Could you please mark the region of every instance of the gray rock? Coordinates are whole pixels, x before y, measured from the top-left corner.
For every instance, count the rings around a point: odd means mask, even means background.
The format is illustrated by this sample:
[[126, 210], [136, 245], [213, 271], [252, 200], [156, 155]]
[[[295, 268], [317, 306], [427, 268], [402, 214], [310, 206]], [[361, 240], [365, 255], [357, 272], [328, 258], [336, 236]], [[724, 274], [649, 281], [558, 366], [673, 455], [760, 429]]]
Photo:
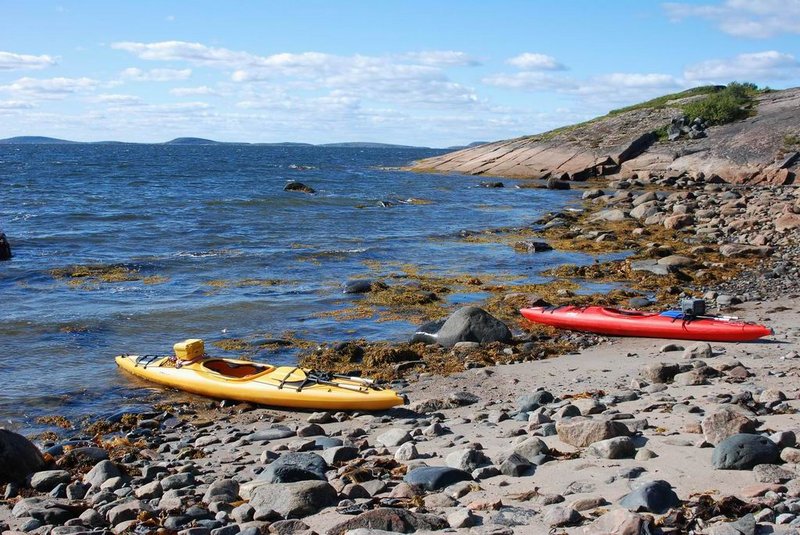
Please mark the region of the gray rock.
[[706, 342], [698, 342], [686, 348], [682, 356], [687, 359], [697, 359], [695, 358], [705, 359], [713, 357], [713, 352], [710, 344]]
[[503, 507], [500, 511], [493, 516], [491, 518], [492, 523], [504, 526], [512, 527], [519, 526], [527, 526], [531, 524], [537, 514], [534, 510], [515, 507]]
[[239, 485], [238, 481], [231, 479], [217, 479], [210, 484], [203, 497], [203, 502], [207, 504], [216, 501], [228, 503], [237, 501], [239, 498]]
[[166, 491], [176, 489], [181, 489], [195, 485], [195, 479], [193, 474], [189, 472], [182, 472], [164, 477], [161, 481], [162, 488]]
[[500, 472], [504, 475], [512, 477], [519, 477], [531, 474], [534, 468], [534, 466], [526, 459], [516, 453], [512, 453], [502, 463], [500, 467]]
[[395, 460], [401, 462], [405, 462], [413, 460], [419, 458], [419, 453], [414, 443], [412, 442], [407, 442], [399, 447], [396, 451], [394, 456]]
[[760, 464], [754, 466], [752, 470], [754, 478], [757, 482], [763, 483], [778, 484], [784, 483], [797, 477], [799, 475], [795, 472], [774, 464]]
[[33, 518], [45, 524], [53, 524], [60, 525], [72, 518], [78, 517], [79, 509], [72, 507], [67, 503], [56, 499], [33, 497], [31, 498], [25, 498], [17, 502], [11, 510], [11, 514], [16, 518], [24, 518], [28, 517]]
[[607, 459], [619, 459], [632, 457], [635, 453], [635, 448], [632, 441], [629, 437], [624, 436], [620, 437], [616, 437], [592, 443], [585, 452], [586, 455]]
[[549, 454], [549, 449], [545, 442], [536, 437], [529, 437], [514, 446], [512, 451], [528, 461], [533, 463], [536, 458], [543, 454]]
[[680, 368], [675, 364], [669, 364], [661, 362], [653, 363], [647, 365], [640, 370], [640, 375], [651, 383], [656, 384], [662, 384], [671, 381], [678, 372]]
[[716, 446], [712, 455], [712, 464], [715, 469], [748, 470], [759, 464], [774, 464], [779, 458], [779, 450], [777, 445], [764, 436], [749, 434], [735, 434], [723, 440]]
[[106, 513], [106, 517], [110, 525], [115, 526], [124, 522], [136, 519], [141, 511], [153, 512], [153, 509], [145, 502], [138, 500], [134, 500], [117, 505], [111, 509]]
[[659, 264], [656, 260], [649, 259], [633, 261], [629, 264], [632, 271], [644, 271], [661, 276], [666, 276], [673, 272], [673, 268], [671, 266]]
[[254, 489], [249, 503], [257, 509], [266, 507], [276, 512], [285, 518], [300, 518], [316, 513], [325, 507], [335, 505], [338, 501], [337, 491], [325, 481], [300, 481], [288, 483], [277, 483], [260, 486]]
[[517, 398], [517, 409], [521, 412], [529, 412], [534, 410], [543, 405], [546, 405], [553, 402], [554, 397], [550, 392], [544, 391], [538, 391], [531, 394], [522, 395]]
[[83, 478], [83, 483], [88, 484], [94, 488], [98, 488], [109, 479], [116, 477], [120, 477], [122, 474], [116, 464], [109, 460], [104, 460], [97, 463]]
[[69, 472], [65, 470], [48, 470], [36, 472], [30, 476], [30, 486], [34, 489], [41, 492], [46, 492], [50, 491], [60, 484], [69, 483], [71, 479], [71, 476]]
[[270, 534], [279, 535], [291, 535], [304, 532], [310, 530], [309, 526], [303, 522], [297, 519], [291, 519], [289, 520], [280, 520], [273, 523], [269, 526], [269, 530]]
[[586, 528], [586, 533], [610, 535], [649, 535], [653, 533], [652, 528], [652, 520], [636, 513], [623, 509], [617, 509], [608, 512], [599, 517]]
[[283, 425], [279, 425], [275, 424], [270, 428], [253, 433], [247, 436], [247, 439], [251, 442], [263, 442], [291, 437], [295, 435], [295, 431]]
[[321, 452], [321, 456], [328, 465], [335, 465], [352, 460], [358, 457], [358, 451], [356, 448], [348, 446], [336, 446], [325, 449]]
[[391, 429], [383, 433], [376, 438], [377, 442], [387, 447], [396, 447], [412, 440], [411, 436], [406, 429], [400, 428], [394, 428], [396, 429]]
[[44, 458], [38, 448], [24, 436], [5, 429], [0, 428], [0, 481], [23, 483], [28, 475], [39, 470], [45, 466]]
[[484, 344], [494, 342], [511, 342], [512, 334], [505, 324], [480, 308], [472, 306], [468, 306], [457, 310], [447, 319], [438, 332], [436, 338], [437, 343], [445, 347], [453, 347], [456, 343], [466, 341]]
[[671, 508], [676, 507], [680, 504], [680, 501], [668, 482], [661, 480], [655, 480], [640, 484], [620, 500], [620, 505], [625, 508], [635, 512], [649, 512], [657, 514], [662, 514], [666, 512]]
[[435, 466], [437, 467], [418, 467], [411, 470], [407, 473], [403, 480], [412, 485], [417, 485], [429, 491], [433, 491], [441, 489], [460, 481], [468, 481], [472, 480], [471, 475], [465, 471], [450, 467]]
[[352, 280], [344, 283], [343, 288], [343, 293], [348, 294], [352, 294], [367, 293], [372, 290], [372, 282], [368, 280], [358, 279], [360, 280]]
[[455, 529], [472, 527], [478, 525], [480, 519], [473, 514], [471, 510], [464, 508], [459, 508], [448, 515], [447, 520], [449, 527]]
[[546, 508], [543, 512], [543, 521], [548, 525], [552, 527], [559, 527], [577, 524], [583, 519], [582, 515], [572, 507], [560, 505], [553, 505]]
[[467, 448], [454, 451], [447, 455], [445, 462], [449, 466], [467, 472], [471, 472], [480, 467], [491, 464], [491, 460], [480, 450], [473, 448]]
[[146, 484], [139, 487], [134, 490], [134, 495], [138, 498], [144, 500], [150, 500], [156, 498], [160, 498], [163, 494], [163, 489], [160, 481], [156, 480]]
[[258, 477], [258, 481], [264, 481], [268, 483], [286, 483], [310, 480], [325, 480], [325, 473], [328, 468], [327, 464], [323, 458], [315, 453], [303, 452], [289, 452], [283, 454], [266, 468]]

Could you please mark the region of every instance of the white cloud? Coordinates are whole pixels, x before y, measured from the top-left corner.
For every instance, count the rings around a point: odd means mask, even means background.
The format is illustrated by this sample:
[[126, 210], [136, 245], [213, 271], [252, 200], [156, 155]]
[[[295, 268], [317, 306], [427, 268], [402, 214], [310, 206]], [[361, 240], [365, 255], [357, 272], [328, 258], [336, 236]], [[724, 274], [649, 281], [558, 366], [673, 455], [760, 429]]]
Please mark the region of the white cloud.
[[525, 71], [541, 71], [545, 70], [550, 71], [565, 70], [566, 67], [551, 56], [539, 53], [530, 53], [526, 52], [515, 57], [508, 59], [507, 63]]
[[727, 0], [723, 3], [715, 5], [704, 5], [681, 3], [665, 3], [664, 7], [671, 19], [678, 21], [686, 18], [697, 17], [709, 20], [716, 24], [724, 32], [734, 36], [754, 38], [766, 38], [786, 33], [791, 34], [800, 34], [800, 0]]
[[124, 94], [100, 94], [93, 98], [93, 101], [100, 103], [122, 106], [133, 106], [142, 104], [143, 100], [139, 96]]
[[688, 67], [684, 73], [685, 78], [692, 81], [708, 83], [713, 82], [726, 83], [734, 80], [760, 82], [771, 80], [784, 80], [800, 77], [800, 63], [793, 55], [774, 51], [766, 51], [755, 53], [741, 54], [732, 58], [708, 60]]
[[37, 56], [0, 51], [0, 70], [42, 69], [56, 64], [56, 60], [52, 57], [48, 55], [43, 55]]
[[482, 79], [482, 82], [488, 85], [510, 89], [515, 89], [538, 92], [547, 91], [564, 91], [577, 88], [579, 84], [573, 78], [544, 72], [525, 71], [510, 74], [504, 73], [496, 74], [488, 76]]
[[4, 101], [0, 100], [0, 110], [18, 110], [31, 109], [35, 107], [32, 103], [23, 101], [16, 101], [12, 100]]
[[193, 96], [220, 96], [219, 92], [212, 88], [207, 86], [199, 86], [197, 87], [190, 87], [174, 88], [169, 91], [170, 94], [180, 97]]
[[259, 57], [245, 52], [237, 52], [222, 48], [209, 47], [203, 44], [180, 41], [165, 41], [152, 43], [124, 42], [112, 43], [112, 48], [129, 52], [142, 59], [149, 60], [172, 61], [185, 61], [200, 65], [215, 66], [225, 68], [248, 64]]
[[185, 80], [189, 78], [192, 73], [192, 69], [184, 69], [180, 70], [163, 68], [159, 69], [144, 70], [132, 67], [125, 69], [121, 72], [121, 77], [126, 80], [152, 82], [163, 82]]
[[17, 80], [9, 84], [0, 86], [0, 91], [6, 92], [15, 95], [30, 96], [45, 99], [63, 99], [73, 94], [92, 91], [100, 84], [95, 80], [86, 77], [78, 78], [69, 78], [61, 77], [46, 79], [38, 79], [25, 77]]
[[406, 59], [412, 62], [424, 65], [441, 67], [462, 66], [477, 66], [481, 63], [476, 59], [463, 52], [457, 51], [423, 51], [421, 52], [408, 53], [399, 57]]

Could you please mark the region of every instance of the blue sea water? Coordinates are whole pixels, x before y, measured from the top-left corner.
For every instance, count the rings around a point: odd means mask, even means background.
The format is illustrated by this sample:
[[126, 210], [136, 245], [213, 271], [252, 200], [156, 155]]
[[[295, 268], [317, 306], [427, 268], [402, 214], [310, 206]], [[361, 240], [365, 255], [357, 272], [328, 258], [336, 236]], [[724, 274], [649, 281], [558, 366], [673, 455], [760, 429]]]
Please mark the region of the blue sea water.
[[[194, 336], [210, 341], [231, 337], [279, 336], [287, 330], [320, 342], [359, 338], [396, 341], [408, 339], [414, 327], [406, 322], [346, 321], [315, 317], [316, 312], [340, 309], [359, 297], [342, 295], [341, 283], [368, 274], [367, 263], [411, 263], [438, 274], [485, 273], [522, 275], [527, 280], [539, 280], [539, 271], [567, 261], [590, 262], [590, 258], [568, 253], [519, 254], [506, 245], [465, 243], [458, 231], [530, 224], [543, 213], [579, 199], [578, 192], [515, 188], [512, 179], [501, 189], [477, 188], [480, 178], [457, 175], [427, 175], [396, 170], [414, 160], [441, 153], [435, 150], [215, 145], [106, 145], [0, 145], [0, 226], [12, 243], [14, 259], [0, 264], [0, 425], [25, 426], [42, 414], [63, 414], [71, 418], [110, 413], [143, 395], [142, 384], [117, 371], [112, 356], [121, 353], [168, 353], [175, 341]], [[84, 264], [120, 264], [163, 281], [154, 285], [139, 281], [75, 285], [52, 276], [51, 270]], [[282, 191], [288, 180], [300, 180], [318, 191], [314, 195]], [[258, 357], [285, 364], [296, 358], [290, 350]], [[279, 281], [273, 286], [234, 284], [247, 278]], [[211, 281], [234, 281], [220, 288]], [[405, 203], [410, 199], [425, 200], [423, 204]]]

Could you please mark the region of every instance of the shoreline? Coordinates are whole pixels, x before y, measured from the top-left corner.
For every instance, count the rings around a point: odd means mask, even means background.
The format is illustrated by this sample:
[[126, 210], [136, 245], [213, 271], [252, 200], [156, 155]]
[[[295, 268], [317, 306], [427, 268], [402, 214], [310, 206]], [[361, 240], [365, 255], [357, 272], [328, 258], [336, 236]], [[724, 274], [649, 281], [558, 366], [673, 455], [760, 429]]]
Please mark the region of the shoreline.
[[[672, 485], [683, 506], [710, 524], [692, 494], [714, 489], [713, 501], [732, 494], [754, 507], [755, 520], [765, 525], [780, 521], [777, 532], [797, 518], [793, 511], [800, 493], [800, 453], [789, 433], [800, 432], [798, 390], [794, 385], [796, 358], [800, 358], [800, 332], [796, 324], [800, 278], [796, 265], [778, 269], [797, 252], [797, 244], [773, 229], [775, 240], [771, 257], [702, 257], [712, 252], [690, 251], [700, 245], [674, 240], [668, 255], [659, 244], [642, 250], [659, 250], [655, 259], [691, 253], [702, 258], [676, 269], [683, 274], [719, 269], [724, 275], [692, 289], [697, 293], [730, 292], [723, 306], [740, 308], [747, 320], [768, 320], [778, 333], [772, 343], [712, 344], [710, 356], [704, 346], [690, 359], [681, 351], [660, 352], [669, 341], [594, 337], [594, 345], [550, 359], [503, 364], [521, 357], [488, 359], [481, 366], [440, 376], [410, 367], [406, 377], [412, 406], [375, 415], [295, 414], [289, 411], [206, 401], [162, 405], [155, 411], [126, 419], [128, 428], [115, 445], [112, 433], [104, 443], [128, 475], [113, 483], [112, 509], [98, 502], [92, 510], [103, 510], [97, 527], [108, 526], [108, 511], [117, 507], [155, 503], [151, 525], [182, 529], [190, 525], [263, 533], [278, 517], [261, 507], [245, 515], [239, 498], [255, 502], [262, 491], [243, 490], [282, 454], [292, 451], [317, 453], [330, 460], [331, 469], [322, 476], [336, 492], [336, 500], [301, 520], [316, 533], [339, 533], [334, 526], [377, 506], [390, 504], [406, 508], [420, 533], [438, 524], [424, 514], [431, 514], [461, 533], [509, 533], [544, 532], [554, 527], [566, 533], [592, 533], [591, 522], [608, 511], [627, 522], [647, 522], [619, 512], [619, 499], [639, 482], [660, 478]], [[713, 469], [703, 419], [735, 405], [751, 423], [745, 429], [783, 433], [784, 473], [762, 469], [745, 472]], [[563, 416], [578, 413], [596, 421], [622, 421], [633, 436], [622, 458], [604, 458], [606, 448], [570, 444], [558, 429]], [[480, 472], [468, 471], [477, 481], [421, 493], [400, 481], [403, 475], [420, 464], [473, 467]], [[755, 205], [750, 198], [736, 215], [774, 207], [780, 197], [797, 196], [796, 189], [755, 189], [760, 194]], [[201, 498], [219, 479], [236, 479], [237, 494], [219, 504]], [[561, 399], [521, 414], [518, 395], [535, 393], [540, 387]], [[532, 299], [527, 293], [499, 291], [500, 298], [489, 309], [517, 310], [518, 299]], [[11, 501], [0, 507], [0, 521], [17, 530], [28, 518], [10, 516]], [[192, 473], [192, 482], [173, 488], [186, 492], [169, 494], [164, 478]], [[55, 459], [70, 471], [69, 481], [75, 481], [91, 465], [62, 462], [68, 454]], [[717, 431], [739, 429], [740, 420], [731, 415], [714, 420]], [[175, 522], [195, 504], [206, 511], [184, 525]], [[663, 361], [674, 374], [666, 384], [651, 366]], [[285, 438], [257, 439], [259, 433], [275, 434], [273, 425], [289, 427]], [[343, 445], [320, 449], [314, 443], [320, 437], [342, 440]], [[587, 214], [585, 221], [599, 237], [611, 227], [602, 221], [589, 223]], [[612, 205], [623, 211], [635, 199], [622, 193]], [[657, 306], [693, 285], [679, 279], [678, 292], [663, 294]], [[296, 483], [271, 483], [287, 494], [300, 492]], [[672, 286], [675, 271], [666, 269], [658, 284]], [[131, 528], [141, 520], [129, 519], [116, 523], [115, 530]], [[665, 525], [685, 529], [684, 521], [666, 516]], [[552, 460], [539, 457], [544, 451], [532, 438], [542, 438]], [[735, 275], [722, 267], [704, 264], [737, 263]], [[364, 466], [371, 466], [372, 476], [354, 474]], [[453, 351], [451, 357], [463, 365], [465, 354]], [[568, 291], [554, 296], [562, 300], [576, 299]], [[538, 453], [518, 449], [523, 440]], [[756, 219], [751, 226], [758, 229], [770, 222]], [[645, 245], [648, 235], [629, 235]], [[176, 508], [161, 507], [167, 495]], [[722, 190], [704, 193], [711, 201]], [[627, 268], [618, 275], [628, 277], [635, 272]], [[617, 230], [619, 242], [630, 238]], [[73, 524], [88, 530], [85, 520]], [[161, 485], [161, 495], [148, 492]], [[616, 263], [629, 267], [632, 258]], [[748, 229], [731, 230], [746, 236]], [[632, 295], [618, 295], [619, 303]]]

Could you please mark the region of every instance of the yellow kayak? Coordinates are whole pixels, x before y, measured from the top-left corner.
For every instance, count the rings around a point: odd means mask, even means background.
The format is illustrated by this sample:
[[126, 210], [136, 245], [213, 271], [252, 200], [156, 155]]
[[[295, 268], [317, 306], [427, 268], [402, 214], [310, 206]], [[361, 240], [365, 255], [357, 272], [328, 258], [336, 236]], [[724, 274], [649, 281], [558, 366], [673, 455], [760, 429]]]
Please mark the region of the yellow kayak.
[[382, 410], [404, 404], [405, 400], [393, 390], [384, 388], [367, 379], [329, 374], [291, 366], [276, 367], [271, 365], [233, 359], [198, 357], [188, 361], [171, 356], [148, 356], [120, 355], [115, 358], [117, 365], [124, 370], [144, 379], [191, 393], [217, 398], [245, 401], [266, 405], [296, 408], [334, 410]]

